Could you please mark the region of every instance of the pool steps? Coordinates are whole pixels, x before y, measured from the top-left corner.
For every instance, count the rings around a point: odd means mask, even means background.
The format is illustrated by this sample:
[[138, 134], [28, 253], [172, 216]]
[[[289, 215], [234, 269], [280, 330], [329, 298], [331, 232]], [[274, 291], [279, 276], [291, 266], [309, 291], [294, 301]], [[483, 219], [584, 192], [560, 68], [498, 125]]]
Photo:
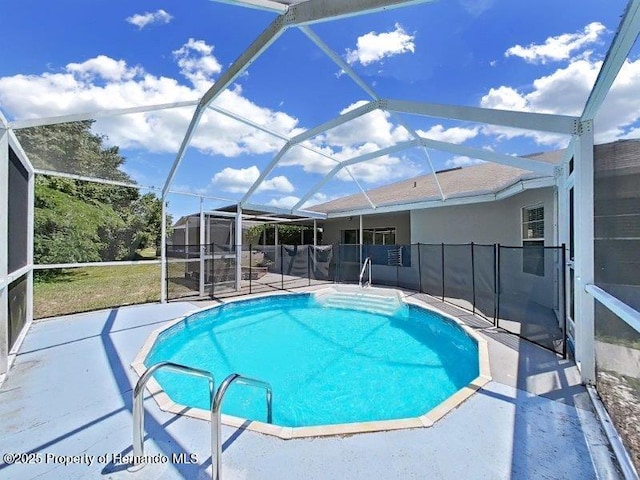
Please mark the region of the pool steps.
[[315, 298], [321, 305], [332, 308], [352, 309], [385, 315], [393, 315], [400, 309], [403, 303], [399, 296], [396, 294], [391, 295], [387, 292], [380, 289], [355, 287], [346, 289], [344, 287], [339, 290], [331, 288], [316, 292]]

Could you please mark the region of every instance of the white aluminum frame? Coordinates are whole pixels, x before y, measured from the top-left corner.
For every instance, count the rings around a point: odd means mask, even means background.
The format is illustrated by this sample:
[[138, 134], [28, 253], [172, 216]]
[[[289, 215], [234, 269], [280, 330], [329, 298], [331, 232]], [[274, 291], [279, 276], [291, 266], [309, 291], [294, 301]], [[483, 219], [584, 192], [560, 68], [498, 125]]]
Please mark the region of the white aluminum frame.
[[[268, 26], [199, 100], [91, 112], [39, 119], [29, 119], [10, 123], [0, 116], [0, 192], [7, 191], [7, 157], [9, 143], [21, 152], [21, 160], [31, 167], [11, 130], [33, 126], [191, 106], [196, 107], [161, 193], [163, 219], [162, 226], [162, 259], [161, 298], [166, 301], [166, 198], [169, 193], [186, 194], [171, 191], [172, 182], [204, 112], [210, 109], [280, 138], [286, 143], [239, 202], [236, 218], [236, 246], [241, 246], [242, 209], [256, 209], [277, 214], [297, 215], [314, 220], [416, 208], [424, 208], [496, 200], [536, 186], [556, 185], [558, 189], [558, 241], [568, 244], [568, 188], [574, 185], [575, 233], [576, 354], [585, 384], [595, 381], [593, 341], [593, 296], [615, 312], [621, 309], [616, 300], [600, 293], [593, 286], [593, 120], [627, 57], [640, 31], [640, 0], [630, 0], [621, 23], [580, 118], [569, 116], [498, 110], [380, 98], [339, 55], [334, 52], [310, 29], [309, 25], [360, 14], [421, 3], [427, 3], [432, 0], [355, 0], [348, 2], [313, 0], [292, 4], [270, 0], [216, 0], [225, 3], [229, 3], [276, 12], [278, 16]], [[214, 100], [290, 27], [297, 27], [372, 98], [371, 102], [290, 138], [213, 105]], [[480, 194], [469, 197], [446, 197], [440, 188], [440, 200], [379, 206], [375, 205], [356, 181], [371, 208], [333, 213], [328, 215], [301, 209], [308, 199], [342, 169], [352, 165], [418, 146], [426, 152], [429, 165], [433, 171], [427, 149], [435, 149], [530, 170], [546, 176], [535, 180], [521, 182], [501, 192]], [[570, 135], [572, 139], [560, 167], [533, 159], [509, 156], [470, 147], [421, 137], [403, 121], [399, 114], [419, 115]], [[413, 140], [384, 148], [340, 162], [303, 142], [328, 130], [377, 109], [389, 112], [413, 136]], [[249, 199], [289, 150], [297, 145], [333, 160], [337, 165], [290, 210], [251, 204]], [[6, 314], [7, 292], [10, 274], [7, 270], [7, 195], [2, 193], [0, 197], [0, 374], [6, 367]], [[575, 172], [569, 177], [566, 163], [573, 155]], [[241, 279], [241, 261], [237, 261], [236, 283]], [[30, 167], [30, 196], [34, 195], [32, 183], [34, 172]], [[79, 177], [56, 172], [36, 171], [44, 174]], [[29, 211], [31, 231], [33, 226], [33, 204]], [[89, 181], [117, 184], [111, 181], [85, 178]], [[134, 188], [158, 190], [152, 187], [125, 185]], [[28, 273], [32, 276], [33, 260], [31, 255]], [[33, 241], [32, 231], [29, 242]]]
[[[34, 204], [35, 172], [27, 156], [5, 118], [0, 112], [0, 278], [0, 380], [2, 380], [12, 364], [25, 336], [33, 321], [33, 250], [34, 228]], [[27, 196], [27, 264], [14, 271], [8, 271], [8, 202], [10, 193], [8, 180], [9, 164], [9, 147], [13, 150], [17, 158], [28, 173]], [[8, 297], [10, 284], [26, 275], [27, 284], [25, 301], [27, 306], [25, 323], [13, 346], [9, 349], [9, 336]]]
[[[593, 121], [640, 33], [640, 0], [630, 0], [624, 15], [582, 113], [579, 133], [570, 144], [564, 159], [567, 163], [573, 155], [574, 161], [573, 183], [574, 193], [574, 243], [575, 255], [573, 267], [575, 272], [574, 288], [576, 359], [579, 364], [582, 379], [585, 384], [594, 384], [596, 379], [595, 364], [595, 346], [594, 289], [587, 286], [594, 284], [594, 249], [593, 158]], [[612, 298], [601, 296], [603, 305], [613, 311], [620, 306]], [[572, 182], [570, 177], [564, 187], [567, 191], [562, 195], [567, 195]]]
[[6, 373], [9, 367], [8, 357], [9, 351], [8, 298], [8, 289], [9, 285], [8, 278], [8, 203], [9, 142], [8, 140], [9, 132], [8, 127], [5, 119], [0, 112], [0, 376]]

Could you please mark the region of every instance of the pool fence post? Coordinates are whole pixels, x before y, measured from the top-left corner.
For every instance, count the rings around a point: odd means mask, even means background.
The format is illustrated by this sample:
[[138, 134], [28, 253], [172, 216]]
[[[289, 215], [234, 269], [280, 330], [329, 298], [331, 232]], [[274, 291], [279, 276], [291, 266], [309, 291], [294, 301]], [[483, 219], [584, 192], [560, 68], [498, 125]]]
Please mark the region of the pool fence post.
[[422, 292], [422, 284], [421, 265], [421, 253], [420, 242], [417, 243], [418, 260], [418, 264], [419, 284], [419, 292], [423, 293]]
[[317, 266], [317, 254], [316, 250], [317, 244], [317, 219], [313, 219], [313, 230], [314, 228], [313, 235], [313, 244], [314, 248], [313, 252], [313, 264]]
[[567, 327], [567, 313], [566, 298], [567, 294], [566, 275], [566, 245], [564, 242], [561, 247], [561, 263], [562, 261], [561, 270], [561, 276], [562, 286], [560, 290], [562, 292], [562, 296], [563, 326], [563, 345], [562, 354], [564, 359], [568, 358], [567, 357], [567, 342], [568, 338]]
[[204, 203], [204, 199], [200, 197], [199, 227], [199, 296], [204, 298], [205, 292], [205, 241], [205, 224]]
[[249, 292], [251, 295], [252, 291], [252, 261], [253, 257], [252, 252], [252, 244], [249, 244]]
[[311, 246], [309, 245], [307, 245], [307, 256], [308, 276], [308, 285], [311, 286]]
[[475, 273], [474, 250], [474, 242], [471, 242], [471, 262], [472, 284], [472, 311], [475, 316], [476, 310], [475, 311], [476, 304], [476, 294], [475, 277]]
[[215, 244], [211, 242], [210, 246], [210, 250], [212, 259], [211, 264], [211, 297], [214, 298], [215, 296]]
[[[399, 246], [398, 250], [398, 254], [399, 258], [396, 262], [396, 288], [399, 288], [399, 270], [402, 260], [402, 250], [403, 246]], [[370, 267], [371, 269], [371, 264]]]
[[442, 282], [442, 300], [444, 303], [445, 297], [445, 250], [444, 248], [445, 246], [443, 241], [441, 244], [441, 260]]
[[500, 288], [501, 290], [500, 281], [500, 273], [501, 251], [501, 246], [498, 242], [496, 249], [497, 254], [496, 255], [496, 261], [495, 265], [496, 271], [495, 279], [496, 289], [496, 327], [499, 327], [500, 307]]
[[235, 234], [235, 252], [236, 256], [235, 273], [235, 288], [237, 292], [241, 292], [242, 284], [242, 262], [243, 244], [242, 240], [243, 228], [243, 221], [242, 208], [239, 202], [236, 207], [235, 228], [234, 232]]
[[281, 290], [284, 290], [284, 247], [282, 243], [280, 246], [280, 253], [281, 273]]
[[161, 255], [160, 290], [161, 288], [160, 297], [161, 303], [166, 303], [168, 295], [168, 272], [167, 247], [166, 242], [167, 244], [166, 211], [166, 203], [165, 196], [161, 195], [161, 230], [160, 241]]

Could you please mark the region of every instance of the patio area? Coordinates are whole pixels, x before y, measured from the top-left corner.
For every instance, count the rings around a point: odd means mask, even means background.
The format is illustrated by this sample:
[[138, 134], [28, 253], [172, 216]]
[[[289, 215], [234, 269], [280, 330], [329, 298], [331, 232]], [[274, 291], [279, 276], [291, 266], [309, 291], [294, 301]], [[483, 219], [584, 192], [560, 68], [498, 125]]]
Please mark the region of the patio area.
[[[415, 297], [461, 319], [488, 340], [493, 380], [430, 428], [309, 439], [285, 440], [223, 425], [223, 473], [225, 479], [426, 478], [568, 478], [592, 479], [620, 477], [608, 442], [574, 364], [528, 342], [493, 328], [488, 322], [427, 295], [411, 293]], [[148, 465], [137, 473], [128, 472], [118, 455], [131, 455], [132, 427], [132, 390], [138, 378], [129, 365], [149, 334], [164, 322], [215, 302], [175, 302], [167, 304], [148, 304], [54, 318], [33, 323], [6, 381], [0, 388], [0, 432], [8, 453], [33, 453], [31, 464], [0, 464], [1, 478], [211, 478], [210, 423], [160, 411], [153, 400], [146, 399], [145, 453], [167, 461]], [[187, 462], [190, 453], [197, 457], [197, 463]], [[186, 452], [186, 458], [171, 458]]]

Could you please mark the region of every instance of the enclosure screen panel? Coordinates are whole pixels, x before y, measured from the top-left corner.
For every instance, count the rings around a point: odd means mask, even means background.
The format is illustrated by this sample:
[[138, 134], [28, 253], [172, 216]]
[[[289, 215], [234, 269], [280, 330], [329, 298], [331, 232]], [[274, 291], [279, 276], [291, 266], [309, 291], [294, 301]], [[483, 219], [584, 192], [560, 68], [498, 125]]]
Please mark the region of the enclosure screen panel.
[[638, 140], [629, 140], [595, 147], [594, 181], [595, 279], [596, 284], [619, 299], [636, 309], [640, 309], [640, 191], [638, 187], [640, 180], [640, 157], [637, 153]]
[[27, 265], [28, 261], [28, 218], [27, 220], [29, 202], [28, 187], [29, 175], [27, 171], [21, 163], [14, 151], [10, 147], [9, 152], [9, 187], [8, 210], [9, 233], [8, 246], [8, 269], [9, 273], [13, 272]]
[[8, 297], [9, 337], [9, 350], [13, 347], [25, 324], [27, 319], [27, 275], [10, 284]]

